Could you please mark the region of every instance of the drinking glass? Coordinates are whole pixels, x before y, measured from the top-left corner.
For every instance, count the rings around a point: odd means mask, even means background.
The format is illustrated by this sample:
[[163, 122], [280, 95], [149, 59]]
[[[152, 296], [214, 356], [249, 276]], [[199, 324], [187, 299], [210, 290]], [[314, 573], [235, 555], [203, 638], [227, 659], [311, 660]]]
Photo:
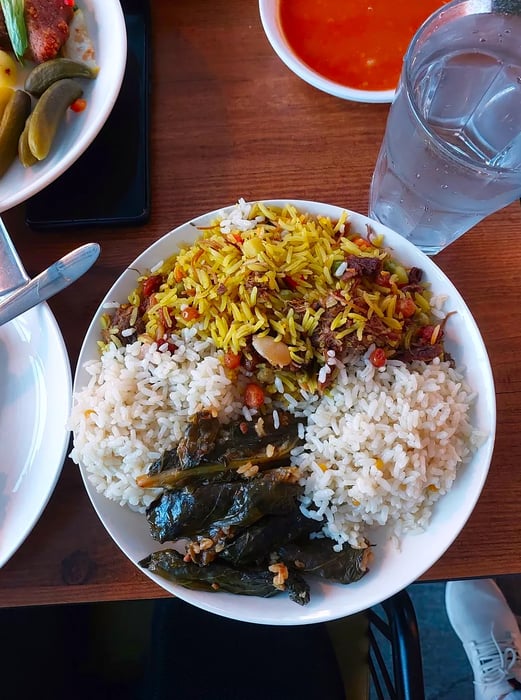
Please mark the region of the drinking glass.
[[427, 19], [414, 36], [405, 56], [399, 85], [389, 113], [384, 139], [378, 157], [370, 189], [369, 215], [409, 239], [427, 254], [435, 255], [480, 221], [521, 196], [521, 0], [454, 0], [443, 6]]

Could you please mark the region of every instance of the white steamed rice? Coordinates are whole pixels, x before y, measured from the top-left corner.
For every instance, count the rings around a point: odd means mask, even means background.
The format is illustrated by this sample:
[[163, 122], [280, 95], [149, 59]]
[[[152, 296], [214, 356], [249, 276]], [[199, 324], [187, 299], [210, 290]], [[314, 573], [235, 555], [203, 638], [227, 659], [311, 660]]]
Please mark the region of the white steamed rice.
[[[328, 519], [323, 533], [337, 541], [361, 546], [367, 526], [386, 526], [389, 536], [399, 538], [405, 533], [426, 528], [435, 502], [450, 489], [460, 467], [470, 460], [479, 438], [472, 429], [470, 415], [474, 395], [459, 372], [440, 360], [428, 365], [418, 362], [408, 365], [390, 360], [385, 368], [377, 369], [366, 359], [339, 372], [338, 381], [328, 394], [320, 398], [303, 394], [301, 403], [290, 399], [289, 410], [304, 417], [300, 429], [305, 443], [293, 451], [293, 462], [301, 467], [305, 496], [301, 508], [311, 517]], [[177, 350], [172, 354], [138, 342], [122, 348], [111, 347], [85, 367], [91, 379], [86, 387], [75, 394], [70, 426], [73, 433], [72, 459], [83, 467], [97, 490], [118, 503], [142, 512], [159, 492], [139, 488], [134, 482], [162, 452], [177, 445], [191, 415], [203, 409], [213, 408], [222, 422], [251, 415], [243, 410], [242, 386], [228, 378], [212, 342], [195, 340], [193, 328], [176, 339]]]

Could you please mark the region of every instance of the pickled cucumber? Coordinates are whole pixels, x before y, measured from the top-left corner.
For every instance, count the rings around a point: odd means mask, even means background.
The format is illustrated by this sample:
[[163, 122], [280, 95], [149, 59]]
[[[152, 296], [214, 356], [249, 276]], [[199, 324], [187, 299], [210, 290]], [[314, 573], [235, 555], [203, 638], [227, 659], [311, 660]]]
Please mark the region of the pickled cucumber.
[[27, 137], [30, 150], [39, 161], [45, 159], [49, 153], [58, 128], [65, 115], [67, 108], [84, 93], [80, 84], [71, 78], [65, 78], [55, 82], [47, 88], [35, 105], [29, 124]]
[[24, 89], [35, 96], [41, 96], [49, 86], [59, 80], [66, 78], [79, 78], [94, 79], [97, 73], [84, 63], [65, 58], [56, 58], [40, 64], [33, 68], [27, 77], [25, 82]]
[[29, 125], [30, 125], [31, 115], [29, 115], [26, 121], [25, 126], [19, 138], [18, 145], [18, 157], [20, 162], [24, 168], [30, 167], [39, 161], [33, 154], [30, 149], [28, 141]]
[[31, 99], [28, 93], [22, 90], [15, 90], [12, 96], [6, 106], [0, 122], [0, 177], [5, 173], [15, 158], [18, 150], [18, 142], [31, 108]]
[[14, 89], [10, 87], [0, 86], [0, 119], [9, 101], [12, 97], [14, 93]]

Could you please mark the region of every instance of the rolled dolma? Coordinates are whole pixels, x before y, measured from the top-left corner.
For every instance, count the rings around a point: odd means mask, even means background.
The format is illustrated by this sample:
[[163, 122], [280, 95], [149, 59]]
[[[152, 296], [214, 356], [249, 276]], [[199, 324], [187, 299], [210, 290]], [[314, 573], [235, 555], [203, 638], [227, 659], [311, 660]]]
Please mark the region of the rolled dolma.
[[[148, 570], [189, 589], [213, 592], [224, 591], [235, 594], [263, 597], [271, 597], [280, 593], [286, 589], [285, 585], [276, 585], [276, 575], [267, 568], [238, 569], [214, 561], [211, 565], [201, 567], [190, 562], [185, 562], [183, 556], [173, 549], [167, 549], [150, 554], [138, 564]], [[309, 602], [309, 588], [303, 579], [295, 574], [288, 588], [291, 599], [303, 605]]]
[[319, 576], [325, 579], [345, 584], [354, 582], [362, 578], [368, 571], [370, 562], [372, 558], [372, 551], [370, 545], [362, 549], [356, 549], [345, 543], [340, 552], [334, 551], [333, 547], [335, 543], [327, 538], [317, 538], [310, 540], [281, 546], [278, 551], [278, 557], [289, 567], [295, 567], [299, 572]]
[[294, 510], [296, 498], [302, 488], [293, 481], [295, 471], [290, 468], [269, 471], [252, 479], [230, 482], [204, 484], [194, 488], [188, 487], [165, 492], [148, 507], [146, 516], [150, 526], [152, 537], [159, 542], [174, 541], [180, 538], [206, 534], [214, 530], [233, 526], [246, 527], [268, 514], [285, 514]]

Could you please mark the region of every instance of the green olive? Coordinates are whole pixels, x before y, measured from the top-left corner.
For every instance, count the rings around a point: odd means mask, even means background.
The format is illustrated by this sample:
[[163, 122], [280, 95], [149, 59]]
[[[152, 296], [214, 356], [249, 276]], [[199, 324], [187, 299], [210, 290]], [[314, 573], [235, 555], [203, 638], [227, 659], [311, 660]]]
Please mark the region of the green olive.
[[25, 122], [25, 126], [19, 138], [18, 145], [18, 158], [22, 165], [26, 168], [30, 167], [35, 164], [38, 160], [31, 151], [29, 147], [28, 138], [29, 126], [31, 118], [30, 114]]
[[27, 138], [30, 151], [39, 160], [45, 159], [49, 153], [60, 123], [63, 119], [67, 108], [82, 95], [83, 91], [79, 83], [72, 79], [65, 78], [57, 81], [47, 88], [37, 102], [30, 119]]
[[95, 79], [96, 73], [88, 65], [66, 58], [56, 58], [40, 64], [33, 68], [26, 79], [24, 87], [26, 91], [38, 97], [42, 95], [48, 87], [57, 81], [66, 78], [80, 78]]
[[19, 138], [22, 132], [31, 107], [31, 99], [28, 93], [22, 90], [15, 90], [12, 96], [6, 106], [0, 122], [0, 177], [5, 173], [15, 158], [17, 153]]

